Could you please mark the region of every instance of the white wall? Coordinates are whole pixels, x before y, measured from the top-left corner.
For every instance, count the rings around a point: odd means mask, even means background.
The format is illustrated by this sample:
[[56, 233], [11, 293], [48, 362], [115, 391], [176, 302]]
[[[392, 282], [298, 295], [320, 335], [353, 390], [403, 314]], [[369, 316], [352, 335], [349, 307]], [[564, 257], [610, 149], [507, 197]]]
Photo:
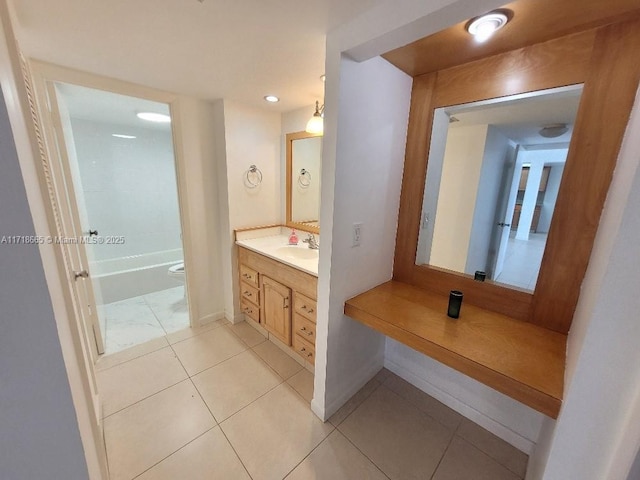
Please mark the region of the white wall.
[[[234, 229], [282, 223], [281, 144], [281, 114], [264, 109], [259, 109], [224, 100], [214, 103], [214, 121], [212, 128], [216, 141], [216, 166], [220, 181], [218, 185], [220, 192], [220, 213], [222, 256], [222, 269], [224, 276], [224, 309], [227, 319], [238, 322], [241, 318], [236, 294], [237, 264], [237, 255], [233, 237]], [[245, 183], [245, 175], [251, 165], [255, 165], [262, 173], [262, 183], [256, 188], [248, 188]]]
[[[487, 271], [491, 268], [488, 263], [492, 241], [494, 235], [501, 235], [501, 231], [496, 233], [497, 223], [503, 221], [497, 219], [498, 202], [502, 188], [510, 189], [510, 181], [507, 186], [502, 185], [503, 181], [504, 171], [507, 166], [508, 155], [510, 148], [509, 139], [493, 126], [488, 127], [486, 140], [476, 197], [474, 201], [474, 211], [465, 268], [463, 271], [472, 275], [476, 271]], [[505, 193], [505, 202], [507, 198]]]
[[[126, 127], [72, 117], [73, 136], [88, 219], [87, 227], [98, 231], [101, 236], [124, 236], [125, 244], [101, 244], [93, 246], [95, 260], [105, 260], [162, 251], [182, 250], [181, 232], [174, 156], [171, 131], [146, 128]], [[123, 131], [138, 138], [132, 139], [115, 138], [111, 135]]]
[[52, 306], [37, 245], [11, 245], [1, 242], [3, 236], [34, 236], [35, 232], [3, 96], [0, 100], [0, 236], [0, 302], [2, 306], [0, 324], [0, 438], [0, 478], [13, 479], [76, 479], [89, 478], [73, 403]]
[[564, 169], [564, 163], [559, 164], [553, 164], [549, 165], [551, 168], [545, 193], [537, 230], [539, 232], [548, 233], [550, 226], [555, 206]]
[[[391, 278], [411, 85], [411, 79], [381, 58], [375, 58], [359, 64], [344, 57], [338, 64], [327, 65], [327, 89], [334, 88], [339, 91], [340, 103], [328, 103], [325, 113], [326, 124], [324, 140], [321, 217], [322, 239], [320, 247], [318, 324], [315, 387], [312, 409], [322, 418], [327, 418], [336, 410], [383, 366], [384, 336], [343, 315], [345, 300]], [[361, 246], [352, 247], [352, 226], [354, 222], [363, 222]]]
[[488, 125], [449, 127], [443, 164], [431, 251], [428, 264], [464, 273], [470, 240], [476, 200], [485, 149]]

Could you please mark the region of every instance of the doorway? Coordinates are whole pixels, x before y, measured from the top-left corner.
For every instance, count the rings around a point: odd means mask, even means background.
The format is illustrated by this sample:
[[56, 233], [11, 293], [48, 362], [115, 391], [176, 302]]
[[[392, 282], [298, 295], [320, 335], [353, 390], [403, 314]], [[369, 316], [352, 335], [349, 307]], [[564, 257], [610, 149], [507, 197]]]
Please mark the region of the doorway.
[[99, 327], [95, 333], [99, 353], [110, 354], [190, 326], [186, 287], [182, 236], [170, 111], [168, 104], [62, 82], [48, 82], [48, 94], [52, 107], [57, 140], [62, 159], [66, 163], [67, 191], [78, 218], [82, 235], [79, 239], [86, 261], [86, 271]]

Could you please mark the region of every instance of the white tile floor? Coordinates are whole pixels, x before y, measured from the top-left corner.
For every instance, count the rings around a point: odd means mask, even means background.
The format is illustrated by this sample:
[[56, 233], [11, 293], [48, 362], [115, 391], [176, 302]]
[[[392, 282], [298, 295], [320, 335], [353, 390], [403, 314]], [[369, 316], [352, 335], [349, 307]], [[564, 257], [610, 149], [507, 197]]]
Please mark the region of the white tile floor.
[[98, 310], [103, 332], [103, 339], [105, 346], [105, 354], [111, 354], [168, 334], [187, 328], [189, 324], [189, 316], [187, 302], [184, 296], [184, 287], [181, 286], [100, 306]]
[[104, 406], [104, 429], [111, 480], [223, 479], [354, 480], [364, 479], [515, 480], [524, 478], [527, 456], [388, 371], [383, 369], [325, 424], [311, 412], [309, 405], [313, 392], [313, 376], [246, 323], [231, 325], [223, 320], [197, 329], [186, 329], [101, 359], [98, 365], [98, 384]]
[[515, 232], [512, 232], [508, 242], [508, 244], [503, 271], [496, 279], [497, 282], [509, 284], [514, 286], [533, 291], [536, 284], [547, 238], [547, 233], [531, 233], [528, 241], [515, 239]]

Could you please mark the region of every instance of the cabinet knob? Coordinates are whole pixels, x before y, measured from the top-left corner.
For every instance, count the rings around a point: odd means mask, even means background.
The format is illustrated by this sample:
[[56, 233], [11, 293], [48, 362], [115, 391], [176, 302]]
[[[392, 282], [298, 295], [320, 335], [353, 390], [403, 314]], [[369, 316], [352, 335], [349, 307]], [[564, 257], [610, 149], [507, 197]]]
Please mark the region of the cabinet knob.
[[245, 296], [250, 297], [252, 296], [252, 293], [248, 291], [245, 291], [244, 294]]

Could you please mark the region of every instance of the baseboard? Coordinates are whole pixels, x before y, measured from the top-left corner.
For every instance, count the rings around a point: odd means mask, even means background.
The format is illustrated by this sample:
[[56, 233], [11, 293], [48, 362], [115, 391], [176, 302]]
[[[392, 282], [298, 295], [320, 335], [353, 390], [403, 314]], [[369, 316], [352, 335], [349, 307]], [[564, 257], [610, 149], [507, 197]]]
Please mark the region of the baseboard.
[[416, 375], [404, 367], [385, 356], [384, 366], [389, 370], [455, 411], [499, 437], [519, 450], [529, 455], [533, 452], [535, 445], [532, 441], [524, 437], [470, 406], [437, 387], [423, 378]]
[[221, 319], [225, 318], [225, 316], [224, 312], [217, 312], [205, 316], [200, 318], [198, 324], [199, 322], [199, 326], [203, 326]]
[[381, 370], [384, 357], [382, 354], [381, 358], [375, 359], [359, 368], [355, 373], [350, 380], [336, 390], [342, 393], [329, 403], [325, 405], [323, 410], [320, 405], [315, 405], [312, 401], [312, 410], [321, 418], [326, 421]]

